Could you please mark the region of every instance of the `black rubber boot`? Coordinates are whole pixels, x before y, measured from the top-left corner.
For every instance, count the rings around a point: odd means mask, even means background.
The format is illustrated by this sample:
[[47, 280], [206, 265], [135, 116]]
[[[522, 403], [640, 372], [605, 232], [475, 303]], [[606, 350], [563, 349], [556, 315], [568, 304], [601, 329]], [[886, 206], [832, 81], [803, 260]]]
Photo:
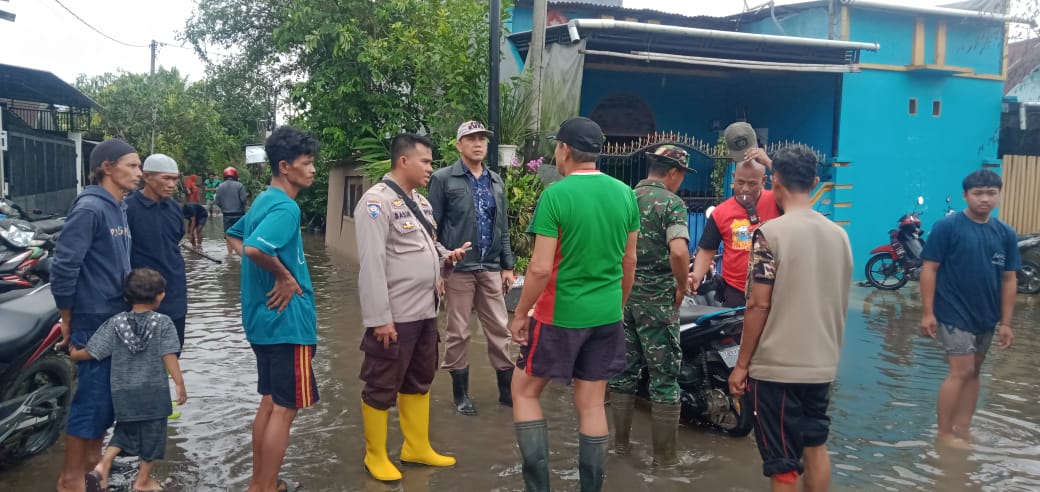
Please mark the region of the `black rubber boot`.
[[463, 415], [472, 416], [477, 415], [477, 411], [471, 400], [469, 399], [468, 394], [469, 368], [465, 368], [456, 370], [450, 370], [453, 386], [453, 398], [458, 412]]
[[581, 492], [599, 492], [602, 488], [604, 477], [604, 470], [608, 449], [609, 435], [592, 437], [579, 433], [579, 476]]
[[532, 421], [518, 422], [514, 424], [522, 460], [522, 473], [526, 492], [550, 492], [549, 481], [550, 476], [547, 425], [545, 419]]
[[615, 429], [614, 444], [615, 453], [620, 456], [628, 455], [629, 451], [631, 424], [634, 411], [635, 395], [611, 392], [610, 397], [610, 405]]
[[652, 432], [653, 454], [653, 465], [659, 467], [673, 467], [678, 464], [677, 453], [677, 431], [681, 408], [681, 404], [666, 404], [652, 403]]
[[510, 407], [512, 407], [513, 403], [511, 393], [511, 383], [513, 372], [513, 367], [503, 370], [496, 370], [497, 383], [500, 395], [499, 398], [499, 402], [503, 405]]

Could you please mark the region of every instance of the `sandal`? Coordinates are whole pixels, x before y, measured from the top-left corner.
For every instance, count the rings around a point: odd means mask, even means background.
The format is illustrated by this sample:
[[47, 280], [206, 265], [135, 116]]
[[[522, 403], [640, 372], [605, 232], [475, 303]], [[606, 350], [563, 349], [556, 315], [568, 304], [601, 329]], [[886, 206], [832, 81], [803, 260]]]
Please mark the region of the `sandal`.
[[95, 471], [91, 471], [85, 475], [85, 488], [86, 492], [105, 492], [101, 486], [102, 476], [99, 472]]

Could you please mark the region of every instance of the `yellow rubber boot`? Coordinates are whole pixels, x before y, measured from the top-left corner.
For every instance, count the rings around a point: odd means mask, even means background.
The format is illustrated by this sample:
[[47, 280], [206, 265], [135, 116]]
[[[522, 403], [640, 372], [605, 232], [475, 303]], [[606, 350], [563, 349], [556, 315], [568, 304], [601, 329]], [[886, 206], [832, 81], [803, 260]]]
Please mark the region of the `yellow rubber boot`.
[[402, 474], [390, 460], [387, 451], [388, 411], [375, 409], [362, 401], [362, 411], [366, 450], [364, 461], [365, 470], [376, 480], [390, 482], [402, 480]]
[[401, 462], [406, 463], [440, 467], [447, 467], [455, 465], [456, 461], [454, 457], [442, 455], [433, 450], [429, 440], [429, 421], [430, 399], [429, 393], [423, 394], [398, 394], [398, 404], [401, 430], [404, 437], [404, 442], [401, 452]]

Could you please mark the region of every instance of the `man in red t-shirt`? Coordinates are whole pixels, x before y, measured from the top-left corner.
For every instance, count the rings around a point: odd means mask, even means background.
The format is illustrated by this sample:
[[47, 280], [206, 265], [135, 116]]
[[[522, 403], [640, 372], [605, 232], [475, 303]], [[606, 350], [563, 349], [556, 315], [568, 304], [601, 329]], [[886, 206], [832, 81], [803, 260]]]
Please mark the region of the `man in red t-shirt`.
[[698, 245], [693, 271], [689, 278], [689, 287], [692, 292], [700, 285], [720, 245], [723, 245], [722, 272], [723, 286], [717, 295], [725, 307], [735, 307], [745, 305], [745, 291], [752, 234], [763, 223], [781, 215], [771, 190], [764, 190], [767, 168], [771, 168], [772, 162], [764, 150], [757, 146], [757, 137], [752, 127], [747, 123], [737, 122], [726, 128], [724, 135], [731, 157], [736, 164], [732, 186], [734, 195], [715, 208], [708, 220]]

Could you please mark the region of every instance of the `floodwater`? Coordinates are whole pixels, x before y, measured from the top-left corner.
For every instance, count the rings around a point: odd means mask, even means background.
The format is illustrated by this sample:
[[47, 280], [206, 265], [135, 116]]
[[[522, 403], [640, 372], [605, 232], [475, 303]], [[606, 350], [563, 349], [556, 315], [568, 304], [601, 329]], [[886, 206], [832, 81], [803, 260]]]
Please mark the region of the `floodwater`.
[[[832, 430], [829, 447], [834, 465], [832, 490], [1023, 491], [1040, 489], [1040, 360], [1035, 332], [1040, 323], [1040, 297], [1020, 297], [1015, 309], [1016, 346], [1008, 352], [994, 348], [983, 370], [983, 389], [974, 429], [978, 445], [970, 452], [939, 452], [934, 445], [934, 406], [938, 387], [945, 374], [945, 364], [935, 342], [918, 337], [919, 301], [915, 283], [897, 292], [881, 292], [862, 287], [853, 288], [845, 343], [831, 408]], [[398, 485], [383, 485], [367, 478], [361, 465], [364, 447], [360, 413], [360, 316], [355, 267], [326, 256], [320, 236], [305, 238], [316, 293], [320, 340], [315, 366], [322, 400], [313, 408], [299, 412], [282, 473], [302, 483], [306, 491], [504, 491], [523, 490], [510, 410], [498, 405], [494, 376], [486, 358], [483, 335], [476, 329], [471, 346], [471, 393], [480, 413], [476, 418], [455, 415], [447, 372], [439, 372], [432, 389], [432, 438], [435, 448], [458, 457], [458, 465], [452, 469], [404, 468], [404, 480]], [[240, 491], [246, 488], [251, 466], [250, 427], [257, 403], [255, 361], [240, 327], [238, 259], [218, 264], [186, 252], [190, 306], [185, 352], [181, 361], [190, 398], [180, 419], [171, 421], [167, 459], [155, 467], [159, 479], [168, 478], [170, 491]], [[650, 470], [649, 411], [639, 410], [633, 428], [633, 455], [609, 458], [605, 491], [767, 490], [752, 437], [735, 439], [698, 427], [680, 428], [681, 466], [678, 470], [656, 473]], [[541, 399], [549, 422], [554, 490], [577, 490], [577, 424], [568, 388], [553, 384]], [[51, 491], [63, 458], [61, 442], [44, 454], [0, 473], [0, 489], [7, 491]], [[226, 258], [216, 219], [208, 226], [204, 250], [215, 258]], [[113, 489], [129, 490], [133, 460], [119, 463]], [[392, 458], [400, 452], [401, 435], [392, 416], [389, 444]]]

